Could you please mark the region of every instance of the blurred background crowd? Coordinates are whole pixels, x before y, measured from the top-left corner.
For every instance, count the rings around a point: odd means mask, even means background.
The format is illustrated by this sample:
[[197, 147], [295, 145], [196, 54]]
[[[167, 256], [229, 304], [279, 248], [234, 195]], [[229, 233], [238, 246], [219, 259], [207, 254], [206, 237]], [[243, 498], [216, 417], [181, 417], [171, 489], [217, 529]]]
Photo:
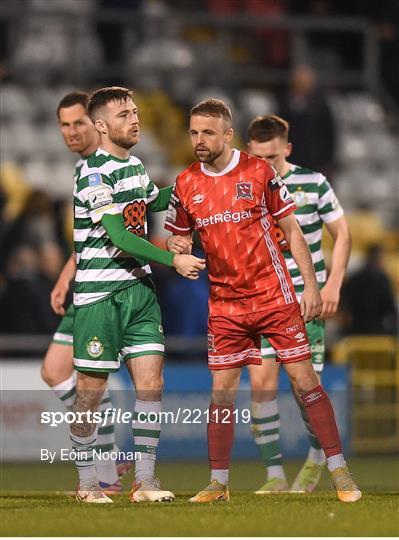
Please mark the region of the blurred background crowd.
[[[1, 334], [52, 334], [58, 322], [49, 305], [49, 293], [72, 247], [72, 223], [71, 202], [73, 162], [78, 159], [66, 149], [57, 125], [56, 108], [61, 98], [71, 90], [91, 90], [108, 84], [133, 87], [140, 113], [141, 139], [134, 151], [158, 186], [171, 185], [177, 173], [194, 160], [187, 132], [187, 114], [193, 103], [210, 96], [224, 99], [232, 108], [236, 132], [236, 146], [245, 150], [247, 126], [254, 116], [275, 113], [290, 121], [293, 150], [291, 161], [327, 174], [346, 212], [353, 238], [353, 251], [339, 315], [329, 325], [329, 347], [346, 334], [395, 334], [397, 322], [399, 224], [398, 214], [399, 126], [399, 3], [395, 0], [381, 0], [377, 2], [321, 0], [4, 0], [0, 3], [1, 155], [0, 178], [0, 327]], [[186, 282], [169, 269], [153, 266], [167, 335], [185, 338], [205, 337], [208, 287], [206, 274], [196, 283]], [[150, 219], [150, 240], [164, 246], [163, 214]], [[325, 239], [327, 258], [332, 245]]]

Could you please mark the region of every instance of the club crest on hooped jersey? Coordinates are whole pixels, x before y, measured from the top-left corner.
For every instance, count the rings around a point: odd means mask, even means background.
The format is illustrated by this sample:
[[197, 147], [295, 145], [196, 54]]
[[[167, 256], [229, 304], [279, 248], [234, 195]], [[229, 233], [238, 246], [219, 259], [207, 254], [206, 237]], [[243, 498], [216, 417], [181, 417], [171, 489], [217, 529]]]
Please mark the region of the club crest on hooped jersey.
[[293, 198], [297, 206], [298, 207], [302, 207], [306, 205], [307, 203], [307, 198], [306, 193], [301, 189], [303, 188], [299, 188], [294, 192], [293, 197]]
[[241, 199], [253, 199], [252, 188], [252, 182], [239, 182], [237, 183], [236, 184], [236, 194], [235, 198], [236, 200]]

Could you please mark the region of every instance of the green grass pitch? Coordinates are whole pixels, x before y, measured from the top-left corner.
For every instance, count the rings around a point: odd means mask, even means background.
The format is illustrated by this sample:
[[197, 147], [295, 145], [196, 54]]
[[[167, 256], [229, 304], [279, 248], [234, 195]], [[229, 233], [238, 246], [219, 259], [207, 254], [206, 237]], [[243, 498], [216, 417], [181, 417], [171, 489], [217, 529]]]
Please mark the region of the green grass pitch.
[[[192, 505], [186, 499], [204, 486], [208, 479], [207, 463], [159, 463], [158, 474], [164, 486], [174, 491], [178, 496], [173, 503], [147, 503], [131, 504], [127, 496], [129, 478], [124, 479], [124, 494], [114, 497], [114, 505], [95, 506], [79, 503], [61, 492], [75, 487], [76, 475], [71, 464], [53, 465], [8, 464], [1, 467], [1, 517], [0, 534], [4, 536], [250, 536], [399, 536], [399, 461], [390, 456], [351, 458], [351, 468], [363, 491], [363, 500], [353, 504], [339, 503], [329, 487], [328, 476], [325, 472], [318, 491], [305, 495], [292, 494], [259, 497], [252, 493], [264, 480], [262, 465], [258, 462], [233, 462], [231, 476], [231, 503], [214, 503], [210, 505]], [[287, 462], [286, 470], [292, 482], [301, 462]]]

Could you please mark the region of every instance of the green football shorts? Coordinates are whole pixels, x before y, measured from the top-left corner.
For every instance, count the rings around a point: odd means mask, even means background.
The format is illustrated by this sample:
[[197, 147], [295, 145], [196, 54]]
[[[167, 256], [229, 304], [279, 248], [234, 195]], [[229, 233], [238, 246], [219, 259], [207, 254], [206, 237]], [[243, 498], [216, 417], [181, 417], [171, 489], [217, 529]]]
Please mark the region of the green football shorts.
[[[321, 373], [324, 367], [325, 347], [325, 321], [323, 320], [315, 319], [305, 324], [311, 348], [312, 362], [314, 369], [317, 373]], [[262, 337], [261, 342], [261, 354], [263, 359], [275, 359], [276, 357], [275, 351], [266, 338]]]
[[130, 358], [146, 355], [164, 355], [164, 338], [161, 320], [161, 314], [155, 291], [155, 286], [149, 278], [140, 281], [129, 287], [110, 296], [104, 300], [75, 309], [74, 330], [74, 366], [77, 371], [113, 372], [118, 370], [120, 366], [120, 361], [125, 361]]
[[66, 312], [57, 328], [52, 341], [55, 343], [73, 346], [73, 326], [74, 316], [75, 310], [73, 305], [70, 305], [66, 311]]

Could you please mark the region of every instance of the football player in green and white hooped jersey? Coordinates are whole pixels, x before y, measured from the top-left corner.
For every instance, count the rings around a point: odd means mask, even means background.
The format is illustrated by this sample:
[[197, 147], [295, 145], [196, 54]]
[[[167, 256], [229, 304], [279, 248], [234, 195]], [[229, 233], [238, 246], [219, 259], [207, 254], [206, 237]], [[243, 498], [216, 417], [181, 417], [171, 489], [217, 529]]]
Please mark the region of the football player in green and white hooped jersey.
[[[168, 207], [172, 187], [159, 190], [150, 180], [140, 160], [128, 153], [139, 140], [139, 124], [138, 113], [131, 90], [117, 87], [99, 89], [91, 95], [87, 107], [88, 113], [100, 135], [100, 148], [84, 162], [74, 188], [74, 242], [77, 259], [77, 269], [74, 286], [74, 367], [78, 371], [75, 407], [77, 413], [95, 412], [99, 406], [109, 373], [118, 370], [121, 360], [125, 363], [136, 389], [136, 400], [132, 424], [135, 449], [142, 456], [135, 464], [135, 480], [130, 497], [133, 502], [173, 500], [175, 496], [169, 491], [162, 490], [155, 476], [155, 461], [161, 426], [160, 422], [164, 341], [160, 312], [148, 262], [153, 261], [173, 267], [182, 275], [190, 279], [198, 279], [199, 271], [205, 268], [205, 261], [190, 255], [176, 255], [158, 248], [145, 240], [147, 230], [146, 211], [161, 211]], [[77, 456], [75, 462], [79, 474], [78, 501], [94, 503], [113, 502], [100, 490], [93, 451], [97, 435], [94, 424], [89, 416], [69, 426], [72, 444]]]
[[[73, 330], [74, 308], [72, 303], [66, 310], [64, 306], [69, 289], [76, 272], [76, 257], [74, 251], [63, 269], [51, 294], [51, 305], [53, 309], [62, 319], [54, 335], [43, 362], [41, 370], [42, 377], [68, 410], [71, 410], [75, 399], [76, 387], [76, 373], [73, 367]], [[75, 165], [74, 176], [75, 182], [78, 177], [85, 159], [98, 148], [100, 140], [98, 133], [86, 112], [86, 107], [89, 97], [88, 93], [76, 91], [63, 96], [57, 108], [57, 117], [60, 130], [66, 145], [71, 152], [77, 153], [81, 156]], [[113, 460], [98, 460], [97, 464], [100, 486], [108, 493], [114, 493], [121, 490], [120, 477], [130, 469], [133, 464], [126, 462], [117, 463]], [[109, 451], [119, 451], [115, 441], [115, 431], [112, 416], [107, 416], [107, 420], [104, 426], [99, 426], [97, 439], [96, 450]], [[106, 389], [99, 408], [100, 412], [104, 414], [106, 410], [113, 407], [108, 389]]]
[[[323, 367], [325, 347], [324, 338], [324, 320], [333, 316], [337, 309], [341, 287], [349, 258], [351, 246], [351, 237], [342, 209], [328, 180], [321, 174], [286, 161], [291, 152], [291, 145], [288, 141], [289, 125], [284, 119], [274, 115], [256, 117], [249, 125], [248, 149], [249, 153], [269, 161], [277, 171], [293, 196], [296, 204], [295, 216], [303, 232], [311, 253], [323, 303], [322, 312], [319, 319], [315, 319], [305, 324], [311, 346], [313, 367], [320, 378]], [[280, 426], [278, 406], [276, 397], [277, 393], [279, 368], [273, 348], [267, 340], [262, 339], [262, 353], [263, 361], [261, 366], [248, 366], [252, 391], [252, 429], [255, 441], [264, 460], [267, 470], [267, 481], [256, 493], [261, 495], [265, 493], [290, 491], [283, 468], [280, 444]], [[310, 426], [301, 402], [297, 400], [307, 431], [311, 446], [307, 459], [291, 487], [291, 491], [302, 492], [313, 491], [318, 483], [326, 461], [324, 453]], [[299, 302], [304, 288], [304, 282], [292, 256], [286, 245], [282, 231], [277, 226], [276, 231], [295, 289]], [[321, 246], [323, 224], [332, 237], [334, 244], [330, 272], [328, 278]], [[298, 334], [297, 338], [299, 343], [302, 336]]]

